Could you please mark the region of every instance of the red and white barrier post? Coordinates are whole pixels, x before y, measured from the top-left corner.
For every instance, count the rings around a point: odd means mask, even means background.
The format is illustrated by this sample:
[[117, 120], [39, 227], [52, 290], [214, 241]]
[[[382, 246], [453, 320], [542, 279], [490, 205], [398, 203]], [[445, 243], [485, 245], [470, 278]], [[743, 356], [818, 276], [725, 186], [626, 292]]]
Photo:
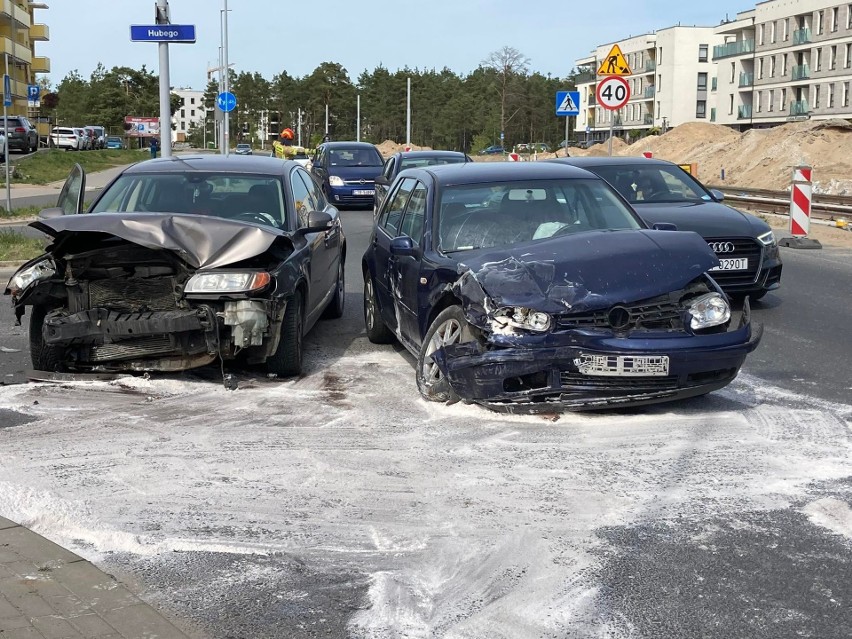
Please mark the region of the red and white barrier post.
[[778, 244], [792, 248], [821, 248], [820, 243], [816, 240], [809, 238], [812, 197], [812, 167], [806, 166], [798, 166], [793, 168], [793, 177], [791, 185], [790, 218], [790, 230], [791, 238], [783, 238]]

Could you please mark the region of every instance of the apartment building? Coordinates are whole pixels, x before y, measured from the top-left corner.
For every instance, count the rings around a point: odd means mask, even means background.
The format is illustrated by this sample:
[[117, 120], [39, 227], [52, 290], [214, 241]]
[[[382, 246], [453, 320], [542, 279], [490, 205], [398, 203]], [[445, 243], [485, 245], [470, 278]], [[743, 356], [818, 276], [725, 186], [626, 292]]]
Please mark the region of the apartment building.
[[[35, 10], [48, 8], [46, 4], [29, 0], [0, 0], [0, 40], [3, 54], [8, 56], [8, 73], [10, 77], [13, 102], [10, 113], [24, 115], [34, 115], [28, 108], [28, 85], [37, 83], [37, 74], [50, 72], [50, 58], [36, 55], [36, 43], [49, 40], [49, 30], [46, 24], [35, 23]], [[0, 73], [7, 72], [3, 66]]]
[[716, 66], [716, 78], [711, 97], [711, 120], [743, 130], [753, 127], [763, 127], [801, 119], [851, 118], [850, 85], [852, 81], [852, 2], [839, 3], [823, 0], [769, 0], [756, 5], [754, 9], [738, 13], [735, 20], [721, 25], [713, 31], [725, 41], [713, 49], [713, 61]]
[[204, 92], [191, 89], [191, 88], [172, 89], [172, 93], [181, 97], [181, 105], [172, 116], [173, 122], [176, 127], [174, 131], [174, 138], [176, 142], [182, 142], [186, 141], [189, 130], [193, 125], [202, 126], [205, 119]]
[[[599, 46], [591, 55], [576, 61], [578, 72], [577, 87], [580, 92], [580, 112], [575, 126], [576, 138], [600, 142], [609, 136], [610, 124], [619, 135], [632, 131], [639, 133], [655, 127], [663, 129], [692, 121], [709, 119], [710, 78], [715, 74], [710, 53], [715, 46], [724, 41], [723, 36], [714, 32], [714, 27], [675, 26]], [[626, 78], [631, 88], [631, 97], [626, 106], [617, 112], [600, 108], [596, 103], [595, 91], [598, 79], [596, 72], [614, 44], [618, 44], [633, 72]]]

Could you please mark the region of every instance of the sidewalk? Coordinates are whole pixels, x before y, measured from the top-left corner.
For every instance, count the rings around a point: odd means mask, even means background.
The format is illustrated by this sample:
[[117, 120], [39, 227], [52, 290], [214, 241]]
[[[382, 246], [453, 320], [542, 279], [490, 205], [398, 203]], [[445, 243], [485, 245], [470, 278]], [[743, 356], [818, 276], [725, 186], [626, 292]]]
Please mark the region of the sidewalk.
[[0, 517], [0, 639], [187, 639], [186, 635], [151, 607], [140, 600], [112, 577], [102, 572], [89, 562], [10, 520]]

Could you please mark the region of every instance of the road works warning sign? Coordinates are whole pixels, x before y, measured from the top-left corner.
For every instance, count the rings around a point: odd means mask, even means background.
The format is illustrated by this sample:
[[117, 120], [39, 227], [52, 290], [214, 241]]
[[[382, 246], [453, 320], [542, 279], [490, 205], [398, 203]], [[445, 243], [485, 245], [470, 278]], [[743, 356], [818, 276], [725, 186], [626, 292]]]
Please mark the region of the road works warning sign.
[[614, 44], [609, 53], [602, 63], [596, 75], [613, 76], [627, 76], [632, 75], [632, 71], [618, 44]]

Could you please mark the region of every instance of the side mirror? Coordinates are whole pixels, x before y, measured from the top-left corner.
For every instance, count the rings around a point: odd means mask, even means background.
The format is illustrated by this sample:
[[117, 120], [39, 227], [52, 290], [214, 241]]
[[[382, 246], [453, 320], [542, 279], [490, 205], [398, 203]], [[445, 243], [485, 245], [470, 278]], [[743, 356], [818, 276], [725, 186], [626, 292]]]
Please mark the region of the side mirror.
[[399, 236], [393, 239], [390, 244], [390, 253], [399, 256], [414, 256], [416, 252], [416, 248], [413, 239], [405, 235]]
[[311, 211], [308, 216], [307, 225], [302, 230], [306, 232], [319, 232], [327, 230], [332, 225], [333, 219], [331, 215], [325, 212], [319, 211]]
[[62, 208], [56, 207], [47, 208], [40, 211], [36, 217], [40, 220], [48, 220], [58, 218], [63, 216], [64, 212]]
[[720, 202], [724, 200], [725, 198], [724, 193], [717, 189], [712, 189], [711, 188], [710, 193], [716, 201]]
[[385, 186], [388, 186], [390, 183], [389, 179], [383, 175], [379, 176], [375, 178], [375, 183], [378, 184]]
[[665, 223], [661, 222], [653, 224], [652, 228], [655, 230], [668, 231], [677, 231], [678, 229], [676, 224], [670, 223]]

